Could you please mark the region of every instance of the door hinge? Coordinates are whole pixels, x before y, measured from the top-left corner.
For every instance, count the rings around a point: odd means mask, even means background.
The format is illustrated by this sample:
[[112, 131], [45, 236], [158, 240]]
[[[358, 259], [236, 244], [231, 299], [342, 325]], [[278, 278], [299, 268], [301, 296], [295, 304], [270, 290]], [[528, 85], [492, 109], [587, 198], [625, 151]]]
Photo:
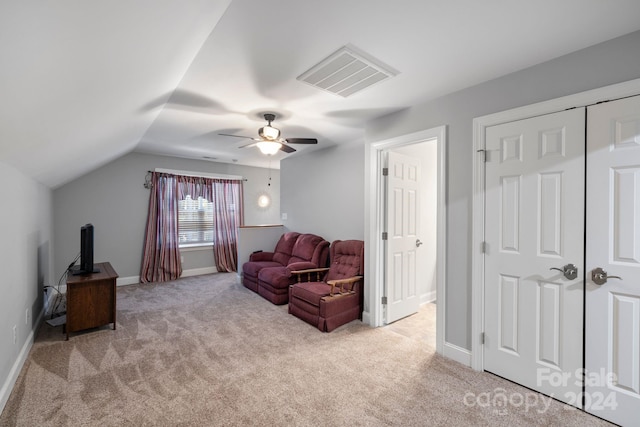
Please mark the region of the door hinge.
[[485, 149], [481, 149], [476, 151], [479, 153], [481, 153], [482, 162], [486, 163], [487, 161], [487, 151]]
[[382, 232], [382, 240], [387, 240], [388, 238], [388, 232]]
[[382, 304], [385, 305], [387, 304], [387, 298], [388, 297], [384, 296], [382, 298]]
[[486, 253], [487, 247], [486, 241], [483, 241], [481, 244], [481, 251], [482, 253]]
[[386, 167], [382, 169], [382, 175], [384, 176], [388, 176], [388, 167]]
[[481, 343], [481, 344], [485, 344], [485, 334], [486, 333], [482, 332], [480, 337]]

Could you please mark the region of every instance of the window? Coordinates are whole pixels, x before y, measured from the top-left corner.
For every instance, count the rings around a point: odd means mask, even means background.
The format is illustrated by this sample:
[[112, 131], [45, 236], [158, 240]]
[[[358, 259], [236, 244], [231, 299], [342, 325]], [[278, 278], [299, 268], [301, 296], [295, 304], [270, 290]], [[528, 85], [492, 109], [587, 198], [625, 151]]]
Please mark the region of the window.
[[185, 199], [178, 201], [178, 235], [180, 248], [211, 245], [213, 244], [213, 203], [201, 197], [194, 200], [188, 194]]

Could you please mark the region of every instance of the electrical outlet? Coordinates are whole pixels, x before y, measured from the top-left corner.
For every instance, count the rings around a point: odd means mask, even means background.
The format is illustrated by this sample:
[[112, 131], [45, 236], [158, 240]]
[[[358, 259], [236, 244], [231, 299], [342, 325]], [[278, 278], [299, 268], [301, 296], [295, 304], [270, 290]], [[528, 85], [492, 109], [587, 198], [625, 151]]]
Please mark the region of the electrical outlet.
[[25, 323], [28, 327], [29, 326], [31, 318], [30, 314], [30, 310], [31, 309], [27, 308], [25, 314]]
[[17, 325], [14, 325], [13, 328], [13, 343], [16, 344], [17, 344]]
[[281, 213], [281, 219], [283, 220], [287, 220], [288, 215], [286, 214], [288, 213]]

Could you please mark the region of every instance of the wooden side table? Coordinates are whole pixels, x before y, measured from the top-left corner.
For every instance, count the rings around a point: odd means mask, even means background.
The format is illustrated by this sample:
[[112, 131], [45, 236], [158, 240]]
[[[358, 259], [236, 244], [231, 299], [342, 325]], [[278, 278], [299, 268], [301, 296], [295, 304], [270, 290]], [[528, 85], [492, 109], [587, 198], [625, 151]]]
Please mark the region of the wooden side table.
[[86, 275], [67, 276], [67, 307], [66, 340], [70, 339], [68, 333], [101, 326], [112, 323], [114, 331], [116, 327], [116, 280], [118, 276], [109, 262], [93, 264], [95, 268], [99, 268], [100, 272]]

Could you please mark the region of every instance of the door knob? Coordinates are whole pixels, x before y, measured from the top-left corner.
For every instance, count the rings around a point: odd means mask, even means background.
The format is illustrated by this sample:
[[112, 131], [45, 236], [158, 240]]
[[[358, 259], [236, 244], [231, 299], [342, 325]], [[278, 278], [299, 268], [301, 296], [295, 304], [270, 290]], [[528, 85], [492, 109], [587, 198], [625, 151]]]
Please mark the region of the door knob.
[[600, 285], [602, 285], [606, 283], [608, 279], [609, 279], [613, 278], [622, 280], [621, 276], [616, 276], [608, 275], [606, 271], [599, 267], [598, 267], [593, 270], [592, 271], [592, 280], [595, 284]]
[[570, 263], [566, 265], [561, 269], [559, 268], [550, 268], [550, 270], [555, 270], [559, 271], [563, 273], [565, 278], [569, 280], [573, 280], [577, 278], [578, 270], [578, 268], [574, 265]]
[[415, 245], [416, 243], [416, 247], [419, 247], [424, 243], [419, 240], [421, 239], [417, 239]]

